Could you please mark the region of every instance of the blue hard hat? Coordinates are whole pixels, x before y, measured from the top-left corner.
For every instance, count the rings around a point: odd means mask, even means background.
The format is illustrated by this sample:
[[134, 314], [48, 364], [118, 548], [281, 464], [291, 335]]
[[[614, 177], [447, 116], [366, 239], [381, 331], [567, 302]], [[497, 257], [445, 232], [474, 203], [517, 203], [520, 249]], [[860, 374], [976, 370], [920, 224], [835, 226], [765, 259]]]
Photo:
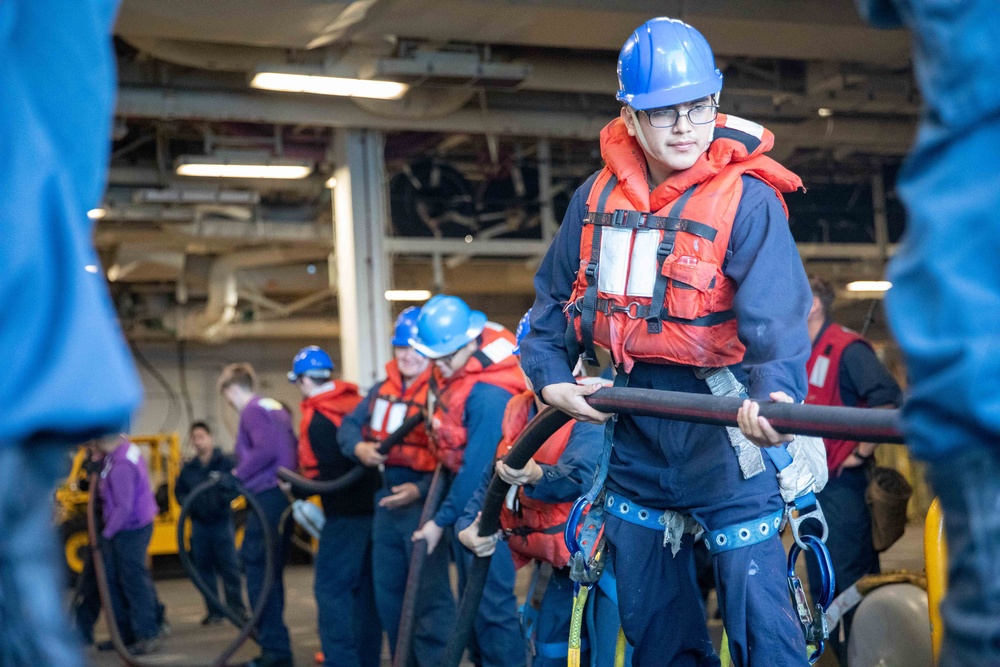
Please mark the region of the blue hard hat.
[[293, 369], [286, 374], [289, 382], [294, 382], [303, 375], [316, 378], [325, 379], [329, 377], [334, 367], [332, 360], [326, 352], [317, 346], [308, 346], [298, 351], [293, 360]]
[[698, 30], [680, 20], [662, 17], [649, 20], [634, 31], [621, 49], [617, 67], [619, 82], [618, 100], [637, 110], [649, 110], [676, 105], [720, 93], [724, 76], [716, 67], [711, 47]]
[[395, 347], [408, 347], [410, 338], [416, 336], [416, 323], [421, 309], [417, 306], [412, 306], [403, 310], [396, 319], [394, 327], [394, 332], [391, 344]]
[[530, 324], [530, 318], [532, 310], [530, 308], [521, 319], [518, 324], [515, 333], [516, 345], [512, 352], [514, 355], [520, 355], [520, 349], [521, 343], [525, 337], [529, 334], [531, 329]]
[[436, 359], [453, 353], [479, 336], [488, 321], [486, 315], [479, 311], [473, 311], [461, 298], [445, 295], [437, 295], [428, 300], [421, 308], [416, 324], [416, 330], [409, 340], [409, 344], [425, 357]]

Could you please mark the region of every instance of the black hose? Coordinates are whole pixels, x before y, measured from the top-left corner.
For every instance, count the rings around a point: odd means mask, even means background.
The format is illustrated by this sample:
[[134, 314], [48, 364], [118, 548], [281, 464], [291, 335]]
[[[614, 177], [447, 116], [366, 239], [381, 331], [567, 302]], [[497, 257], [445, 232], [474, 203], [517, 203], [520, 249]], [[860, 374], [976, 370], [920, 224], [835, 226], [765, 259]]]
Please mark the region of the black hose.
[[[100, 598], [113, 645], [123, 663], [131, 667], [163, 667], [166, 663], [173, 667], [227, 667], [228, 661], [249, 637], [252, 630], [259, 619], [274, 583], [273, 537], [267, 524], [266, 515], [257, 501], [237, 481], [237, 490], [245, 496], [248, 504], [261, 520], [265, 541], [265, 576], [260, 597], [249, 622], [245, 625], [237, 636], [216, 659], [209, 663], [194, 663], [174, 661], [167, 663], [160, 659], [145, 660], [130, 654], [122, 639], [113, 611], [103, 555], [103, 547], [98, 529], [94, 500], [99, 492], [100, 477], [97, 472], [91, 473], [87, 511], [89, 536]], [[189, 508], [190, 500], [219, 480], [209, 480], [192, 490], [185, 507]], [[179, 540], [179, 552], [183, 553], [183, 533]]]
[[[299, 490], [311, 494], [317, 494], [322, 495], [341, 491], [351, 486], [361, 478], [366, 471], [366, 466], [358, 464], [336, 479], [322, 481], [310, 479], [284, 467], [278, 469], [277, 476], [282, 480], [291, 484]], [[401, 443], [409, 433], [423, 422], [423, 415], [418, 413], [410, 417], [402, 423], [400, 427], [379, 444], [378, 452], [384, 455], [388, 453], [391, 448]]]
[[[400, 620], [393, 659], [393, 667], [408, 667], [415, 611], [423, 569], [428, 554], [426, 541], [421, 539], [414, 542], [411, 555], [401, 608]], [[421, 527], [434, 516], [444, 496], [447, 485], [443, 466], [438, 464], [429, 487], [417, 527]], [[439, 548], [446, 548], [439, 544]]]
[[[464, 592], [460, 604], [455, 628], [441, 663], [442, 667], [458, 667], [471, 637], [488, 572], [491, 556], [473, 558], [473, 563], [467, 576]], [[539, 413], [528, 425], [515, 442], [504, 459], [505, 463], [515, 469], [523, 468], [528, 461], [555, 432], [569, 421], [569, 416], [554, 408], [548, 407]], [[479, 535], [484, 537], [494, 534], [500, 527], [500, 511], [510, 485], [494, 474], [490, 482], [483, 504]]]
[[[759, 412], [780, 432], [873, 442], [903, 443], [899, 411], [766, 402], [759, 402]], [[727, 426], [737, 426], [736, 413], [744, 400], [739, 398], [658, 390], [619, 387], [603, 388], [585, 398], [590, 406], [603, 412], [621, 413]], [[460, 605], [457, 623], [441, 664], [445, 667], [458, 667], [470, 637], [486, 580], [490, 558], [474, 557]], [[546, 408], [534, 418], [516, 441], [504, 460], [512, 468], [521, 469], [553, 433], [570, 419], [567, 415], [553, 408]], [[499, 530], [499, 515], [509, 486], [494, 473], [483, 503], [479, 534], [483, 538]]]

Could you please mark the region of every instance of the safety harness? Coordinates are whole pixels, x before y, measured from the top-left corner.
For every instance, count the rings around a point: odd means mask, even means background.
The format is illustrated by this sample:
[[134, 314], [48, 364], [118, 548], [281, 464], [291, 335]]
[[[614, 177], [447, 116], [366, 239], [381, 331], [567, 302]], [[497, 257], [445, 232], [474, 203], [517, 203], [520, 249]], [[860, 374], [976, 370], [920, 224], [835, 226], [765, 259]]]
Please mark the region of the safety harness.
[[[808, 644], [814, 647], [808, 655], [809, 663], [814, 664], [822, 654], [828, 634], [825, 613], [833, 599], [835, 577], [829, 553], [824, 543], [829, 530], [815, 494], [810, 488], [783, 508], [772, 514], [707, 532], [690, 517], [670, 510], [651, 509], [605, 490], [617, 415], [606, 423], [603, 450], [599, 459], [594, 483], [589, 491], [574, 503], [567, 521], [564, 536], [570, 555], [570, 576], [577, 584], [577, 599], [574, 603], [574, 622], [571, 626], [570, 658], [573, 654], [573, 634], [579, 629], [575, 619], [578, 600], [582, 619], [582, 607], [589, 589], [600, 580], [604, 567], [604, 520], [607, 513], [630, 523], [663, 532], [665, 548], [670, 543], [676, 556], [684, 533], [702, 534], [706, 546], [712, 555], [756, 544], [780, 534], [785, 522], [790, 526], [794, 543], [787, 556], [789, 590]], [[822, 593], [811, 609], [801, 583], [795, 572], [796, 561], [801, 552], [811, 552], [816, 559], [821, 575]], [[745, 451], [765, 452], [779, 472], [791, 465], [792, 457], [785, 444]], [[810, 519], [817, 520], [823, 529], [818, 537], [800, 532], [801, 524]], [[756, 474], [743, 465], [748, 456], [741, 451], [737, 440], [732, 440], [746, 477]], [[614, 383], [615, 388], [627, 386], [628, 375], [620, 368]], [[748, 397], [742, 386], [733, 380], [728, 390], [736, 389], [742, 397]], [[708, 382], [713, 394], [722, 391], [720, 382]], [[711, 373], [698, 373], [703, 378]]]

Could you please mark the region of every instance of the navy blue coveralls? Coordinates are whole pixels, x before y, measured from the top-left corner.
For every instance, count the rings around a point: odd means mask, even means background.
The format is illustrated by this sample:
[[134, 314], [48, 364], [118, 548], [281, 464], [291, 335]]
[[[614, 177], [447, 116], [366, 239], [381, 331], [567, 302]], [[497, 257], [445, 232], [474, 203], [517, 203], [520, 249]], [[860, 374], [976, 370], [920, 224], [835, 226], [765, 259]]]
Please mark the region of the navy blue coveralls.
[[[805, 365], [810, 352], [806, 320], [812, 297], [781, 203], [769, 185], [743, 175], [743, 192], [733, 226], [725, 272], [738, 286], [734, 302], [739, 336], [747, 349], [742, 365], [730, 368], [754, 399], [769, 400], [769, 392], [783, 391], [798, 402], [806, 395]], [[685, 511], [710, 531], [770, 514], [782, 508], [775, 469], [768, 457], [764, 457], [765, 471], [745, 480], [725, 430], [720, 427], [621, 414], [617, 422], [606, 490], [650, 508]], [[691, 576], [692, 538], [687, 535], [676, 558], [663, 544], [663, 533], [608, 517], [605, 526], [616, 574], [622, 626], [629, 642], [635, 646], [634, 663], [639, 666], [717, 664], [700, 609], [700, 593]], [[789, 598], [785, 575], [785, 554], [780, 540], [770, 539], [752, 546], [731, 550], [714, 558], [721, 610], [735, 664], [802, 665], [805, 653], [804, 639]], [[522, 344], [521, 364], [538, 393], [550, 384], [574, 381], [565, 344], [567, 322], [563, 312], [579, 267], [581, 233], [587, 197], [596, 176], [592, 176], [574, 195], [562, 225], [535, 277], [536, 299], [532, 311], [531, 332]], [[628, 386], [709, 394], [709, 388], [688, 366], [636, 363]]]
[[[235, 494], [226, 491], [221, 484], [201, 494], [190, 508], [191, 521], [191, 549], [194, 562], [202, 578], [212, 591], [217, 591], [217, 575], [222, 581], [226, 605], [239, 617], [246, 613], [242, 595], [242, 586], [235, 548], [233, 520], [230, 504]], [[224, 476], [231, 475], [234, 465], [233, 459], [223, 454], [220, 449], [215, 448], [207, 465], [196, 457], [184, 465], [176, 481], [175, 492], [178, 503], [183, 504], [191, 490], [208, 479], [213, 472]], [[222, 616], [223, 611], [216, 602], [205, 598], [206, 608], [209, 616]]]
[[[418, 529], [423, 504], [434, 472], [424, 472], [401, 466], [385, 465], [382, 473], [384, 484], [375, 495], [374, 518], [372, 532], [372, 554], [375, 600], [382, 627], [387, 633], [391, 654], [394, 655], [413, 542], [410, 537]], [[448, 550], [442, 547], [436, 550], [425, 559], [414, 619], [411, 653], [420, 667], [439, 665], [455, 622], [456, 608], [448, 573]], [[374, 386], [354, 411], [345, 417], [338, 431], [337, 437], [342, 455], [354, 461], [354, 445], [364, 440], [363, 429], [369, 418], [370, 404], [381, 388], [380, 382]], [[391, 488], [413, 482], [420, 490], [420, 499], [407, 506], [393, 509], [382, 507], [377, 503], [392, 493]]]
[[[485, 383], [478, 383], [473, 386], [466, 401], [462, 424], [467, 428], [467, 443], [461, 468], [454, 476], [447, 495], [434, 518], [436, 525], [448, 528], [455, 525], [476, 490], [485, 471], [492, 470], [495, 451], [502, 436], [502, 420], [504, 408], [513, 395], [504, 389]], [[474, 635], [481, 667], [523, 667], [525, 663], [523, 644], [517, 618], [517, 603], [514, 593], [515, 571], [508, 546], [500, 542], [492, 558], [482, 599], [474, 626]], [[460, 595], [464, 592], [467, 573], [475, 556], [454, 539], [452, 546], [452, 553], [458, 570]]]
[[[377, 469], [369, 469], [359, 481], [340, 492], [321, 496], [326, 521], [320, 537], [315, 563], [314, 589], [318, 610], [319, 633], [326, 667], [379, 667], [383, 632], [376, 612], [372, 572], [372, 519], [375, 494], [381, 483]], [[337, 443], [338, 428], [317, 409], [308, 427], [308, 434], [318, 465], [319, 479], [335, 479], [354, 467], [355, 463], [342, 455]]]
[[[880, 573], [879, 559], [872, 542], [871, 513], [864, 496], [869, 482], [869, 465], [844, 468], [838, 475], [832, 472], [825, 487], [817, 496], [823, 510], [828, 526], [827, 546], [835, 572], [835, 595], [839, 595], [864, 575]], [[868, 345], [859, 341], [846, 346], [841, 357], [838, 372], [841, 399], [845, 406], [898, 406], [902, 400], [899, 386]], [[843, 616], [845, 642], [839, 642], [839, 629], [832, 634], [830, 641], [842, 665], [847, 663], [847, 647], [853, 614], [853, 610]], [[818, 599], [820, 592], [820, 576], [815, 559], [806, 559], [812, 598]], [[816, 335], [817, 341], [821, 338], [829, 322]]]
[[[597, 425], [579, 422], [573, 426], [566, 448], [555, 465], [538, 464], [544, 474], [536, 484], [523, 487], [523, 491], [529, 498], [548, 503], [560, 503], [573, 502], [590, 488], [603, 443], [603, 429]], [[569, 567], [554, 570], [545, 590], [534, 631], [534, 645], [536, 654], [531, 667], [560, 667], [566, 664], [568, 641], [574, 591], [574, 585], [569, 576]], [[482, 507], [489, 483], [495, 470], [491, 466], [484, 470], [479, 487], [466, 506], [462, 516], [456, 523], [456, 531], [462, 531], [471, 524]], [[533, 405], [530, 410], [530, 417], [534, 417], [537, 411]]]

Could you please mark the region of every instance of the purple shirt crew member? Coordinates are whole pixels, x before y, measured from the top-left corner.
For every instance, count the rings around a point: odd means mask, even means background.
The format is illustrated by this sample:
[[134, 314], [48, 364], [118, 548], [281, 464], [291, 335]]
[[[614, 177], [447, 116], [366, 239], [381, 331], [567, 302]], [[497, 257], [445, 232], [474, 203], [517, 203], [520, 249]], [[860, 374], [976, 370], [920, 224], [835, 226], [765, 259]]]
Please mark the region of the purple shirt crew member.
[[[257, 384], [254, 370], [248, 363], [227, 365], [218, 381], [218, 389], [227, 402], [241, 414], [235, 446], [237, 461], [235, 473], [263, 511], [264, 517], [252, 512], [247, 521], [241, 552], [246, 574], [248, 595], [253, 608], [259, 605], [266, 568], [266, 549], [270, 546], [274, 551], [275, 585], [263, 605], [256, 638], [262, 650], [259, 657], [247, 663], [247, 667], [289, 667], [293, 664], [289, 633], [283, 621], [284, 593], [282, 573], [290, 542], [291, 531], [279, 532], [281, 516], [289, 505], [289, 500], [278, 486], [277, 469], [283, 466], [294, 470], [297, 466], [297, 439], [292, 428], [290, 415], [281, 403], [273, 399], [258, 396], [255, 392]], [[267, 544], [262, 518], [266, 522], [274, 539], [274, 544]]]
[[158, 650], [160, 643], [159, 601], [146, 563], [146, 556], [153, 529], [153, 520], [159, 512], [150, 485], [147, 464], [139, 447], [122, 435], [103, 438], [99, 446], [105, 455], [100, 484], [104, 524], [102, 535], [107, 542], [104, 548], [106, 573], [114, 617], [123, 642], [128, 646], [130, 653], [140, 655]]
[[159, 512], [151, 489], [147, 467], [139, 447], [124, 439], [114, 450], [107, 455], [101, 474], [101, 496], [103, 504], [104, 527], [102, 531], [103, 538], [110, 540], [121, 531], [135, 530], [150, 524]]
[[297, 439], [292, 428], [290, 416], [282, 404], [274, 399], [253, 395], [241, 412], [235, 447], [235, 454], [237, 458], [236, 475], [250, 492], [259, 493], [278, 486], [277, 471], [280, 466], [293, 470], [297, 467]]

